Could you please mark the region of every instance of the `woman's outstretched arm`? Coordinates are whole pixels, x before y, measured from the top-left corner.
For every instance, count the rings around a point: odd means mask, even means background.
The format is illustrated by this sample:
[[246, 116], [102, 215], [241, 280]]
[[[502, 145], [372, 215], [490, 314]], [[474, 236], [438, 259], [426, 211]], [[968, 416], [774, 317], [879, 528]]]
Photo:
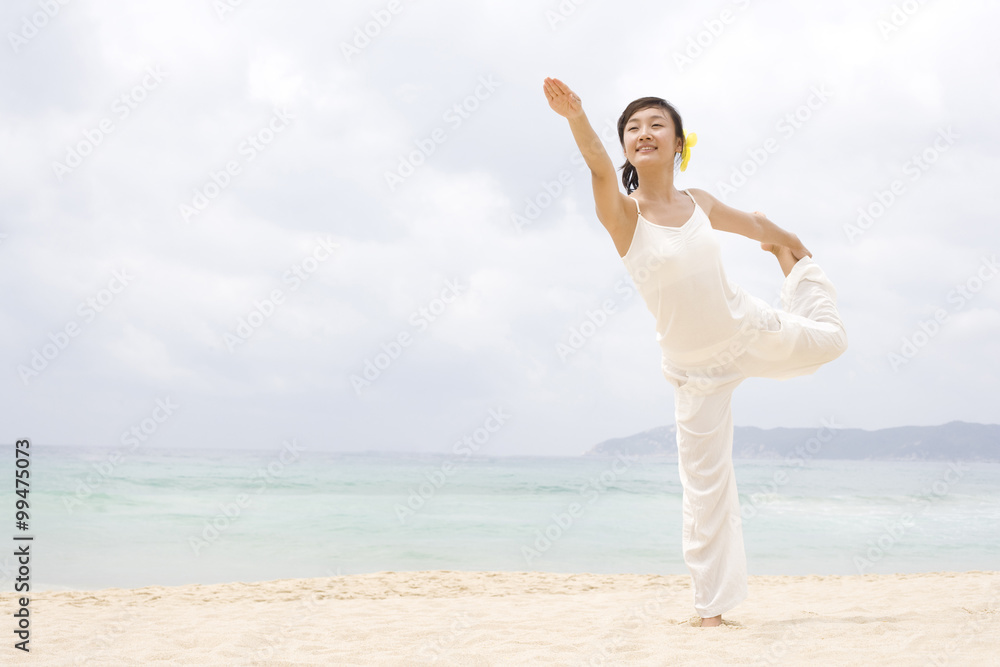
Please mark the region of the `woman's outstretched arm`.
[[567, 119], [580, 152], [591, 172], [593, 191], [598, 218], [609, 231], [627, 224], [627, 215], [625, 197], [619, 190], [614, 166], [598, 135], [583, 110], [580, 98], [560, 80], [552, 78], [545, 78], [544, 90], [550, 106], [554, 111]]
[[702, 206], [709, 218], [713, 228], [741, 235], [763, 243], [768, 243], [788, 247], [797, 260], [805, 256], [812, 257], [812, 253], [806, 248], [795, 234], [783, 229], [770, 220], [762, 212], [747, 213], [728, 206], [704, 190], [691, 188], [692, 193], [697, 195], [699, 199], [708, 204]]

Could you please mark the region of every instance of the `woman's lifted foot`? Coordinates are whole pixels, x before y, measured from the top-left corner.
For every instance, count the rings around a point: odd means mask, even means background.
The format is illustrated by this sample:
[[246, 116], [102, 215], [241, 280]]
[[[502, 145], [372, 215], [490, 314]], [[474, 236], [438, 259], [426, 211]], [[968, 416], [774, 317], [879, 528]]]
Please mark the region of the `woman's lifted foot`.
[[761, 248], [766, 251], [773, 253], [777, 258], [784, 274], [787, 278], [791, 270], [798, 260], [794, 256], [791, 251], [787, 246], [783, 246], [771, 243], [761, 243]]
[[[793, 252], [792, 248], [772, 243], [761, 243], [761, 248], [766, 251], [773, 253], [777, 258], [784, 275], [787, 277], [794, 266], [800, 258], [807, 256], [811, 257], [813, 255], [801, 243], [796, 235], [792, 234], [789, 236], [794, 242], [791, 246], [796, 249]], [[755, 211], [756, 215], [766, 218], [765, 214], [759, 211]]]

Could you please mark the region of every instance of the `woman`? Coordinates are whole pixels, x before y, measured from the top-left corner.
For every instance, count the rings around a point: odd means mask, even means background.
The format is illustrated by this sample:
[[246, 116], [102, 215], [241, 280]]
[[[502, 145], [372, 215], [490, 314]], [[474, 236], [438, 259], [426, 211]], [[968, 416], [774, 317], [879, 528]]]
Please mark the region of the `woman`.
[[[733, 429], [730, 396], [746, 377], [789, 378], [812, 373], [847, 350], [847, 336], [836, 307], [836, 290], [797, 236], [777, 226], [760, 213], [750, 214], [728, 207], [704, 190], [690, 188], [683, 193], [674, 188], [674, 169], [689, 156], [680, 115], [667, 101], [652, 96], [629, 103], [618, 122], [618, 135], [626, 158], [621, 179], [627, 194], [619, 192], [614, 165], [582, 109], [581, 99], [560, 80], [546, 77], [544, 91], [552, 109], [568, 120], [575, 140], [591, 172], [596, 211], [656, 321], [656, 335], [662, 350], [662, 373], [675, 389], [675, 415], [680, 477], [683, 489], [683, 554], [692, 578], [695, 608], [703, 627], [722, 625], [722, 615], [747, 598], [747, 574], [740, 508], [732, 460]], [[781, 289], [782, 311], [729, 282], [721, 264], [720, 247], [712, 229], [735, 233], [759, 241], [762, 249], [774, 253], [786, 278]]]

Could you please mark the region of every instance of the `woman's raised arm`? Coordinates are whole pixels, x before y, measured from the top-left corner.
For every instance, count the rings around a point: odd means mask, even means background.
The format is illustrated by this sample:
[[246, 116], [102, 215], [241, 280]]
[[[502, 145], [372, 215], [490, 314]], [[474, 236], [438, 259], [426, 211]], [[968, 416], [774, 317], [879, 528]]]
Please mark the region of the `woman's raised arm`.
[[693, 188], [689, 190], [702, 199], [702, 207], [708, 217], [713, 228], [722, 231], [734, 233], [764, 243], [788, 247], [796, 260], [806, 256], [812, 257], [812, 253], [804, 246], [796, 234], [783, 229], [770, 220], [760, 211], [750, 214], [731, 207], [722, 202], [709, 192]]
[[545, 78], [544, 90], [550, 106], [557, 113], [567, 119], [580, 152], [591, 172], [593, 191], [598, 218], [609, 231], [625, 224], [627, 220], [626, 197], [619, 190], [614, 166], [598, 135], [583, 110], [580, 97], [561, 81], [553, 78]]

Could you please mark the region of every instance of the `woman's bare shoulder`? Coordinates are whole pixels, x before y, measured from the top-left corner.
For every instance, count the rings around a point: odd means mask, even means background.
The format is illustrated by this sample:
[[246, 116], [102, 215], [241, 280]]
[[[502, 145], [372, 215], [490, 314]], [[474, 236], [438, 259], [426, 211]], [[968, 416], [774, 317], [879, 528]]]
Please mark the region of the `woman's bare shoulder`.
[[705, 213], [706, 215], [710, 215], [712, 209], [718, 200], [710, 193], [700, 188], [687, 188], [687, 190], [692, 196]]

